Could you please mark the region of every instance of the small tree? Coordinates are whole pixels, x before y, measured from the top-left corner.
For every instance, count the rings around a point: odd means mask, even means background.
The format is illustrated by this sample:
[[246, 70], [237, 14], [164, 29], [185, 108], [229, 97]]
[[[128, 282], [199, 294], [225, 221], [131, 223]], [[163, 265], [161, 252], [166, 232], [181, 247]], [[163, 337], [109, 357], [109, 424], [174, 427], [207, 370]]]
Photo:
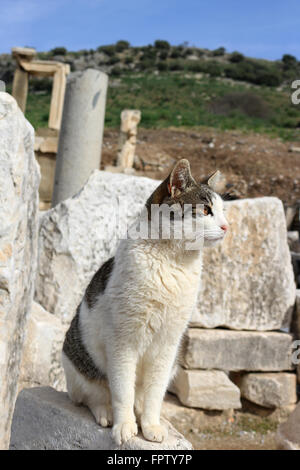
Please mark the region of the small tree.
[[159, 55], [160, 59], [162, 60], [166, 60], [168, 56], [168, 52], [166, 50], [162, 50]]
[[110, 73], [111, 75], [116, 77], [121, 75], [122, 71], [120, 67], [118, 66], [113, 67], [110, 71]]
[[238, 63], [243, 61], [244, 59], [244, 55], [236, 51], [234, 51], [230, 56], [230, 62], [234, 63]]
[[224, 47], [220, 47], [212, 51], [212, 55], [215, 56], [223, 56], [225, 54], [226, 50]]
[[171, 47], [169, 42], [164, 40], [156, 40], [154, 43], [154, 47], [157, 49], [162, 49], [169, 50], [170, 48]]
[[115, 47], [117, 52], [121, 52], [129, 48], [130, 47], [130, 43], [128, 41], [124, 40], [119, 40], [118, 42], [117, 40]]
[[99, 52], [102, 52], [106, 54], [111, 57], [112, 56], [115, 54], [116, 50], [115, 45], [104, 45], [97, 48], [98, 53]]
[[283, 64], [284, 64], [285, 68], [292, 68], [296, 66], [297, 64], [297, 60], [295, 56], [288, 54], [284, 54], [281, 59]]
[[164, 71], [168, 70], [168, 65], [166, 61], [160, 61], [157, 63], [157, 67], [159, 71]]
[[67, 49], [64, 47], [56, 47], [54, 48], [49, 52], [54, 56], [55, 55], [66, 55], [67, 53]]

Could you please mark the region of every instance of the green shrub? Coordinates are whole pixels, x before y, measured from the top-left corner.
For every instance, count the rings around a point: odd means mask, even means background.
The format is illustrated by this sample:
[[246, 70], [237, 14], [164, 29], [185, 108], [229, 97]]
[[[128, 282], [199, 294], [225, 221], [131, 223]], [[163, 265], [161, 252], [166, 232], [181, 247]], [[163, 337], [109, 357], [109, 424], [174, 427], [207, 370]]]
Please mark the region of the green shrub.
[[166, 60], [168, 56], [168, 52], [166, 50], [162, 50], [159, 55], [159, 58], [162, 60]]
[[224, 47], [220, 47], [212, 51], [212, 55], [215, 56], [223, 56], [225, 54], [226, 50]]
[[170, 48], [171, 47], [169, 42], [165, 40], [156, 40], [154, 43], [154, 47], [157, 49], [162, 49], [169, 50]]
[[185, 66], [185, 62], [181, 60], [171, 60], [169, 63], [169, 70], [172, 71], [184, 70]]
[[125, 64], [129, 64], [133, 63], [134, 60], [133, 57], [129, 56], [126, 56], [124, 60]]
[[234, 63], [238, 63], [243, 61], [244, 59], [244, 55], [236, 51], [232, 52], [229, 58], [230, 62]]
[[80, 56], [84, 55], [85, 56], [89, 55], [89, 50], [85, 49], [81, 49], [83, 50], [78, 51]]
[[115, 45], [105, 45], [97, 48], [98, 53], [99, 52], [102, 52], [109, 56], [113, 56], [115, 54], [116, 50]]
[[194, 50], [190, 48], [185, 48], [183, 51], [183, 57], [188, 57], [186, 56], [192, 55], [194, 54]]
[[51, 93], [52, 87], [52, 79], [47, 77], [31, 77], [29, 81], [29, 91], [37, 92], [38, 91], [42, 91]]
[[150, 59], [154, 60], [156, 57], [157, 52], [155, 48], [154, 49], [151, 45], [144, 48], [142, 48], [143, 52], [143, 54], [140, 60], [143, 60]]
[[282, 81], [282, 75], [279, 69], [272, 65], [266, 65], [257, 61], [245, 60], [244, 61], [226, 66], [225, 69], [225, 75], [233, 79], [246, 81], [260, 85], [273, 86], [278, 86]]
[[212, 76], [221, 76], [223, 72], [224, 68], [221, 64], [217, 62], [212, 60], [213, 61], [206, 62], [205, 65], [204, 69], [206, 73], [210, 74]]
[[184, 62], [187, 70], [193, 72], [205, 72], [205, 63], [206, 62], [197, 60], [197, 61], [188, 60]]
[[245, 91], [243, 92], [236, 92], [228, 93], [221, 97], [216, 99], [212, 102], [209, 105], [210, 110], [216, 114], [225, 115], [229, 115], [236, 111], [241, 112], [246, 115], [250, 117], [260, 118], [264, 119], [270, 116], [270, 110], [268, 105], [264, 99], [258, 95], [252, 92]]
[[155, 61], [153, 59], [149, 58], [142, 58], [144, 59], [139, 62], [139, 69], [142, 70], [146, 70], [153, 69], [155, 65]]
[[113, 65], [121, 61], [119, 59], [116, 55], [114, 55], [110, 57], [108, 61], [108, 65]]
[[171, 58], [176, 59], [180, 57], [181, 57], [182, 53], [182, 49], [179, 49], [179, 47], [176, 47], [172, 49], [170, 56]]
[[167, 71], [168, 69], [168, 65], [166, 61], [160, 61], [157, 63], [157, 67], [159, 71]]
[[66, 55], [67, 53], [67, 49], [64, 47], [57, 47], [53, 48], [50, 52], [50, 53], [52, 56], [59, 55]]
[[279, 86], [282, 82], [282, 76], [280, 72], [278, 70], [270, 68], [269, 70], [267, 69], [258, 71], [256, 77], [256, 81], [255, 83], [259, 85], [274, 86]]
[[297, 60], [295, 56], [288, 54], [284, 54], [281, 59], [283, 64], [286, 69], [295, 68], [293, 67], [297, 66]]
[[237, 80], [241, 80], [248, 81], [254, 83], [255, 83], [255, 79], [256, 75], [255, 72], [255, 68], [251, 62], [247, 61], [245, 61], [235, 64], [227, 65], [225, 68], [225, 75], [230, 78]]
[[115, 47], [115, 48], [117, 52], [121, 52], [129, 48], [130, 47], [130, 43], [128, 41], [124, 40], [120, 40], [116, 42]]
[[120, 76], [122, 72], [121, 68], [118, 66], [116, 66], [112, 68], [110, 72], [111, 75], [114, 76]]

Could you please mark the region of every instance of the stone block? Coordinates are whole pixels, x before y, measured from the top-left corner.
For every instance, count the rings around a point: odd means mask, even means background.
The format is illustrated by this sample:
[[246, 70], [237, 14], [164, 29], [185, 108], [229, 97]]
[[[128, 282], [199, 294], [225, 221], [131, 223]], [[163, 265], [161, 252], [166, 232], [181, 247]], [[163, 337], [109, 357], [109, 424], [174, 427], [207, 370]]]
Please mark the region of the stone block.
[[278, 450], [300, 450], [300, 402], [296, 408], [291, 414], [286, 422], [281, 424], [278, 429], [276, 437], [277, 445]]
[[292, 335], [286, 333], [274, 332], [237, 331], [217, 329], [207, 329], [189, 328], [186, 334], [184, 351], [182, 361], [183, 366], [188, 369], [214, 369], [230, 371], [287, 371], [293, 369], [292, 358], [292, 344], [293, 340]]
[[296, 374], [292, 373], [284, 373], [281, 372], [277, 373], [252, 373], [244, 374], [235, 382], [240, 389], [242, 397], [265, 408], [273, 408], [277, 407], [280, 408], [295, 404], [297, 402], [296, 383]]
[[23, 352], [19, 379], [20, 387], [25, 386], [49, 385], [58, 390], [66, 391], [65, 377], [61, 361], [61, 353], [66, 329], [62, 324], [60, 319], [46, 311], [38, 304], [34, 302], [27, 322], [26, 335]]
[[180, 368], [172, 384], [172, 391], [174, 391], [182, 404], [186, 406], [191, 407], [213, 410], [237, 409], [241, 407], [240, 398], [240, 390], [228, 377], [224, 372], [213, 370], [187, 370]]
[[168, 427], [169, 433], [167, 439], [161, 443], [155, 443], [147, 441], [140, 434], [121, 446], [117, 446], [113, 439], [109, 428], [101, 428], [95, 421], [88, 409], [82, 406], [75, 406], [69, 399], [66, 393], [59, 392], [49, 387], [41, 387], [22, 390], [17, 399], [12, 425], [10, 449], [15, 450], [141, 450], [192, 450], [191, 444], [166, 421], [163, 422]]
[[203, 260], [203, 277], [202, 286], [199, 293], [198, 306], [193, 315], [192, 325], [207, 328], [224, 327], [239, 330], [256, 330], [263, 331], [279, 329], [283, 326], [288, 326], [291, 316], [295, 300], [295, 282], [287, 240], [287, 234], [284, 210], [282, 202], [276, 197], [264, 197], [263, 198], [247, 199], [226, 203], [227, 208], [226, 217], [229, 222], [229, 230], [223, 243], [217, 246], [205, 249]]

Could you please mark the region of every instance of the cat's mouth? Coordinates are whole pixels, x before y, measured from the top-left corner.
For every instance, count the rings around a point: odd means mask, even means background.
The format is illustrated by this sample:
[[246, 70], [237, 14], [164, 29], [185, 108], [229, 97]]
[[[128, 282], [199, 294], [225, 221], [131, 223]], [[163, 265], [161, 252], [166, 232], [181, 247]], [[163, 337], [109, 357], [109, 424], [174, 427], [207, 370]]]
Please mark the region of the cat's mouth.
[[204, 237], [210, 240], [220, 240], [224, 238], [225, 237], [225, 233], [219, 233], [221, 234], [211, 235], [206, 235], [208, 236]]
[[223, 240], [224, 239], [226, 234], [224, 233], [222, 233], [222, 234], [214, 236], [210, 236], [204, 237], [205, 241], [215, 243], [213, 242], [218, 242]]

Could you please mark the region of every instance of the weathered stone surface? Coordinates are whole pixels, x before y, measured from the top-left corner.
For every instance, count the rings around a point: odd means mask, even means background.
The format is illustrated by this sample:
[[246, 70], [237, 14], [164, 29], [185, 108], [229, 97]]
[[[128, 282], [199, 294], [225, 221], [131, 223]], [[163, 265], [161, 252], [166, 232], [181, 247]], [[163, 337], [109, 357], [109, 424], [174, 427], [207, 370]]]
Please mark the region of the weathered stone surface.
[[299, 385], [300, 383], [300, 289], [296, 289], [296, 299], [292, 322], [291, 326], [291, 330], [295, 337], [293, 357], [295, 364], [297, 367], [297, 375]]
[[300, 339], [300, 289], [297, 289], [296, 292], [296, 299], [295, 306], [293, 314], [291, 326], [291, 330], [295, 336], [296, 339]]
[[187, 370], [179, 368], [178, 373], [175, 378], [172, 385], [172, 391], [174, 391], [182, 404], [192, 407], [214, 410], [236, 409], [241, 407], [240, 398], [240, 391], [238, 387], [232, 383], [224, 372], [213, 370]]
[[292, 369], [292, 336], [285, 333], [271, 332], [236, 331], [217, 329], [206, 329], [191, 328], [187, 331], [185, 346], [182, 363], [185, 368], [194, 369], [218, 369], [230, 371], [283, 371]]
[[38, 304], [34, 302], [32, 308], [27, 324], [27, 329], [21, 365], [19, 381], [19, 388], [26, 386], [48, 385], [54, 387], [55, 389], [65, 391], [66, 389], [65, 377], [61, 362], [61, 352], [66, 328], [62, 324], [60, 319], [46, 311]]
[[47, 202], [51, 202], [53, 190], [53, 186], [55, 174], [55, 166], [56, 162], [53, 154], [44, 154], [40, 152], [36, 152], [36, 157], [38, 162], [40, 166], [41, 176], [41, 180], [39, 190], [40, 201]]
[[111, 429], [101, 428], [96, 422], [87, 408], [75, 406], [69, 399], [66, 393], [56, 391], [48, 387], [23, 390], [19, 395], [17, 400], [13, 419], [10, 448], [17, 450], [21, 449], [44, 450], [69, 450], [81, 449], [116, 450], [120, 449], [127, 450], [160, 450], [164, 449], [187, 450], [192, 448], [191, 444], [166, 421], [163, 422], [169, 429], [168, 439], [159, 444], [147, 441], [140, 434], [120, 447], [116, 445], [111, 436]]
[[300, 450], [300, 402], [296, 408], [289, 417], [287, 421], [279, 426], [276, 437], [278, 449], [283, 450]]
[[40, 152], [45, 153], [57, 153], [58, 143], [58, 138], [56, 137], [45, 137], [40, 144], [39, 148]]
[[285, 318], [289, 317], [295, 301], [295, 285], [288, 246], [285, 218], [282, 202], [276, 198], [261, 198], [236, 201], [227, 204], [228, 208], [226, 216], [231, 226], [223, 244], [205, 250], [203, 262], [203, 281], [201, 290], [199, 294], [198, 307], [193, 316], [193, 325], [208, 328], [223, 326], [238, 330], [242, 329], [253, 330], [272, 330], [280, 328]]
[[117, 165], [128, 169], [132, 168], [134, 161], [136, 145], [137, 127], [141, 119], [141, 110], [129, 110], [127, 109], [122, 111], [121, 116], [121, 131], [119, 141], [119, 145]]
[[15, 100], [8, 94], [1, 92], [0, 97], [0, 242], [0, 448], [7, 448], [9, 442], [10, 426], [16, 394], [27, 313], [30, 312], [33, 294], [33, 285], [36, 271], [37, 245], [37, 226], [39, 171], [34, 155], [34, 132], [32, 127], [24, 117]]
[[296, 386], [296, 374], [292, 373], [284, 373], [250, 373], [242, 375], [235, 382], [240, 389], [242, 397], [247, 399], [250, 401], [267, 408], [282, 407], [288, 406], [296, 403], [297, 399]]
[[36, 301], [42, 305], [48, 312], [53, 313], [67, 323], [71, 320], [89, 282], [92, 277], [101, 265], [105, 261], [113, 254], [119, 241], [116, 229], [117, 221], [119, 217], [119, 234], [123, 236], [126, 231], [126, 224], [130, 224], [134, 221], [144, 204], [146, 199], [157, 186], [158, 182], [147, 178], [113, 174], [96, 170], [92, 174], [87, 183], [76, 196], [61, 203], [41, 216], [41, 221], [39, 239], [39, 265], [36, 283]]

